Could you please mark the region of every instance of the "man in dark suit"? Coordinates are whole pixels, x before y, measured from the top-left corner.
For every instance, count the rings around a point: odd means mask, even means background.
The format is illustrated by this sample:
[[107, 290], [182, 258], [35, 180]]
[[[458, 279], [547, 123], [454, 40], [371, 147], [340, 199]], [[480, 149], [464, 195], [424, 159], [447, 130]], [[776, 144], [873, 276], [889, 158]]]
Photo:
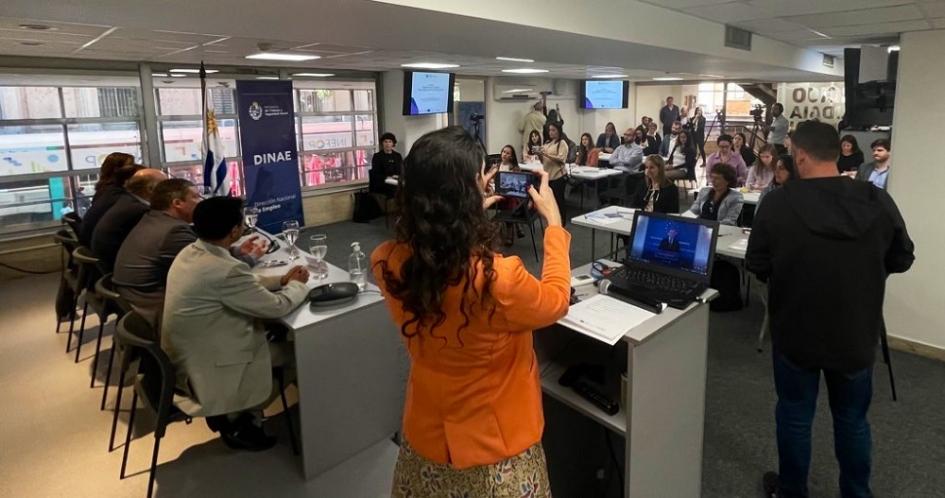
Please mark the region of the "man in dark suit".
[[[183, 179], [174, 178], [159, 182], [151, 196], [150, 209], [132, 229], [118, 251], [114, 267], [113, 282], [119, 292], [134, 308], [141, 315], [153, 325], [156, 330], [160, 330], [159, 318], [162, 312], [167, 274], [174, 259], [183, 248], [197, 240], [196, 234], [191, 226], [194, 209], [201, 199], [193, 183]], [[249, 240], [237, 248], [232, 248], [231, 253], [251, 266], [265, 253], [266, 244], [256, 244], [256, 240]]]
[[165, 174], [158, 169], [144, 168], [135, 173], [125, 184], [124, 190], [112, 207], [102, 217], [95, 227], [91, 239], [91, 248], [93, 253], [99, 260], [99, 266], [102, 272], [107, 273], [112, 272], [116, 256], [122, 243], [144, 214], [148, 212], [150, 199], [156, 185], [166, 178]]
[[680, 249], [680, 245], [677, 237], [679, 233], [674, 229], [670, 229], [667, 234], [665, 238], [661, 242], [659, 248], [665, 251], [678, 252]]
[[91, 243], [92, 235], [96, 226], [107, 211], [111, 209], [124, 192], [124, 184], [138, 171], [144, 169], [144, 165], [130, 164], [119, 168], [115, 173], [115, 182], [100, 192], [96, 192], [93, 202], [83, 216], [80, 229], [77, 235], [81, 244], [87, 247], [91, 247]]

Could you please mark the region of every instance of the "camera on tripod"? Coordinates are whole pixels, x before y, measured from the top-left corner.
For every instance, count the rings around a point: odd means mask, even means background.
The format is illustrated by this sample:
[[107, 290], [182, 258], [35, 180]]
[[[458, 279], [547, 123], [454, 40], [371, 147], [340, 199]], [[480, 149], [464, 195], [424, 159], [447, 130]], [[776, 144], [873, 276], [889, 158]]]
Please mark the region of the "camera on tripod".
[[753, 109], [748, 112], [753, 118], [756, 123], [761, 123], [764, 119], [764, 115], [765, 111], [764, 106], [759, 104], [755, 105]]

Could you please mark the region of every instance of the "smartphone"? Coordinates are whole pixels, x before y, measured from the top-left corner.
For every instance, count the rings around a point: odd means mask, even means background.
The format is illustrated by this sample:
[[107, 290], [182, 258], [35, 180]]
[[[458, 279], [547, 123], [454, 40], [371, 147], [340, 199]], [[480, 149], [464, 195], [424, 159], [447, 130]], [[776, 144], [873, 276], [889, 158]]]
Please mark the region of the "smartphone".
[[532, 145], [530, 148], [532, 154], [536, 154], [541, 151], [541, 147], [537, 145]]
[[538, 186], [539, 177], [529, 172], [518, 172], [502, 171], [497, 174], [495, 182], [496, 186], [496, 193], [500, 195], [512, 197], [524, 198], [528, 198], [528, 186], [531, 185], [537, 188]]

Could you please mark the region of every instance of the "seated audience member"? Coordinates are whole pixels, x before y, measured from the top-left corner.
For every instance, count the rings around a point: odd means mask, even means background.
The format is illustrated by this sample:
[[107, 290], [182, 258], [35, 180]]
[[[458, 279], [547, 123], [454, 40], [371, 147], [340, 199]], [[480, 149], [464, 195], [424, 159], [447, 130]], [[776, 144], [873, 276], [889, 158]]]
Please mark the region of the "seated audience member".
[[684, 131], [680, 131], [676, 138], [672, 148], [668, 152], [666, 160], [666, 176], [671, 180], [687, 179], [689, 171], [694, 171], [697, 157], [695, 146], [688, 132]]
[[871, 144], [872, 155], [873, 161], [860, 166], [855, 178], [860, 181], [868, 181], [879, 188], [886, 190], [889, 170], [891, 166], [891, 148], [889, 140], [884, 138], [873, 140]]
[[643, 116], [641, 120], [641, 124], [637, 126], [636, 130], [642, 131], [642, 134], [645, 135], [649, 132], [649, 125], [653, 120], [647, 116]]
[[[792, 153], [792, 141], [793, 131], [789, 131], [786, 135], [782, 143], [784, 151], [782, 154], [786, 154], [791, 155]], [[781, 151], [781, 148], [774, 144], [777, 150]]]
[[511, 171], [515, 172], [520, 171], [520, 166], [516, 154], [512, 145], [508, 144], [502, 148], [500, 155], [499, 171]]
[[386, 132], [380, 137], [382, 149], [373, 155], [371, 169], [369, 173], [369, 190], [373, 193], [381, 193], [391, 197], [395, 194], [397, 187], [391, 185], [387, 185], [385, 181], [388, 177], [399, 176], [401, 171], [403, 160], [401, 154], [394, 150], [397, 142], [396, 138], [391, 132]]
[[536, 162], [540, 162], [539, 152], [540, 152], [543, 145], [542, 140], [542, 134], [536, 129], [529, 133], [528, 143], [523, 150], [522, 158], [525, 163]]
[[864, 163], [864, 156], [858, 145], [856, 138], [852, 135], [843, 135], [840, 142], [841, 150], [837, 160], [837, 166], [839, 174], [846, 174], [849, 176], [855, 176], [859, 168]]
[[717, 163], [709, 175], [709, 186], [704, 187], [699, 193], [697, 198], [690, 208], [690, 212], [703, 219], [715, 220], [724, 225], [736, 226], [743, 204], [743, 197], [741, 193], [734, 189], [736, 181], [735, 170], [729, 165], [725, 163]]
[[[773, 180], [761, 193], [759, 197], [758, 206], [760, 206], [766, 195], [782, 186], [787, 182], [796, 178], [797, 176], [792, 156], [786, 154], [779, 157], [777, 161]], [[758, 207], [755, 208], [757, 213]]]
[[269, 344], [261, 320], [281, 318], [296, 308], [307, 298], [309, 273], [303, 266], [295, 266], [282, 276], [262, 276], [252, 273], [248, 265], [232, 256], [228, 248], [241, 237], [243, 230], [242, 199], [229, 197], [214, 197], [198, 203], [193, 213], [194, 229], [200, 240], [182, 249], [169, 270], [160, 342], [177, 371], [177, 388], [193, 398], [199, 405], [191, 415], [206, 417], [210, 430], [219, 431], [224, 442], [233, 449], [264, 450], [275, 445], [275, 438], [266, 435], [259, 422], [262, 408], [279, 393], [273, 388], [272, 367], [284, 364], [291, 356], [282, 343]]
[[[505, 145], [501, 151], [501, 161], [498, 167], [499, 172], [507, 171], [516, 172], [521, 171], [514, 149], [512, 145]], [[522, 210], [527, 207], [527, 203], [523, 199], [507, 196], [497, 203], [497, 208], [507, 214], [516, 214], [516, 211]], [[501, 232], [502, 239], [505, 245], [510, 246], [514, 243], [515, 237], [521, 238], [525, 236], [522, 228], [514, 223], [508, 222], [503, 225]], [[490, 190], [494, 191], [494, 187]]]
[[761, 149], [754, 164], [749, 170], [745, 186], [751, 191], [763, 191], [770, 185], [775, 175], [777, 156], [775, 147], [770, 144], [766, 144]]
[[679, 192], [675, 184], [666, 177], [664, 160], [659, 155], [653, 154], [646, 157], [643, 163], [644, 167], [645, 181], [640, 183], [638, 188], [631, 200], [631, 207], [649, 212], [667, 213], [674, 214], [679, 212]]
[[663, 136], [662, 142], [661, 142], [659, 154], [664, 158], [668, 158], [672, 149], [674, 148], [677, 138], [682, 129], [681, 124], [677, 121], [671, 125], [669, 134]]
[[[159, 323], [161, 315], [168, 271], [177, 254], [188, 245], [196, 241], [197, 237], [191, 226], [194, 209], [201, 199], [193, 183], [185, 179], [173, 178], [158, 183], [151, 197], [150, 209], [130, 232], [118, 251], [114, 268], [113, 281], [120, 294], [129, 302], [140, 315], [150, 322], [156, 330], [160, 330]], [[251, 265], [266, 252], [266, 244], [257, 244], [254, 237], [249, 239], [238, 248], [231, 248], [231, 253]]]
[[123, 188], [126, 181], [137, 171], [144, 167], [133, 163], [134, 157], [123, 153], [112, 153], [107, 156], [102, 165], [99, 180], [96, 184], [91, 206], [87, 209], [82, 219], [79, 233], [76, 234], [81, 244], [90, 248], [92, 235], [97, 224], [101, 218], [114, 204], [124, 191]]
[[747, 179], [748, 169], [740, 154], [735, 153], [733, 149], [733, 140], [731, 136], [727, 134], [720, 134], [717, 139], [718, 151], [710, 155], [706, 161], [706, 177], [710, 177], [716, 164], [723, 163], [727, 164], [735, 170], [736, 174], [736, 180], [732, 187], [739, 187], [743, 185]]
[[648, 155], [660, 153], [662, 143], [662, 139], [658, 131], [658, 125], [651, 120], [648, 126], [645, 144], [640, 143], [645, 149], [644, 154]]
[[112, 273], [117, 254], [126, 237], [149, 209], [149, 205], [152, 194], [157, 184], [166, 179], [166, 175], [158, 169], [150, 168], [143, 168], [135, 173], [125, 184], [125, 190], [112, 207], [102, 217], [96, 226], [92, 235], [91, 248], [93, 253], [99, 260], [99, 267], [105, 273]]
[[600, 149], [594, 147], [591, 135], [587, 133], [582, 134], [580, 144], [577, 146], [577, 150], [575, 158], [575, 164], [585, 166], [598, 166], [598, 160], [600, 152]]
[[609, 162], [611, 167], [628, 172], [638, 172], [644, 155], [642, 146], [634, 141], [634, 129], [627, 129], [623, 135], [624, 143], [617, 148], [612, 155]]
[[[395, 229], [396, 239], [380, 244], [371, 255], [372, 271], [412, 363], [402, 421], [402, 442], [395, 470], [392, 498], [423, 497], [515, 497], [547, 498], [551, 496], [542, 446], [543, 411], [539, 368], [532, 342], [532, 330], [548, 326], [567, 314], [570, 286], [569, 235], [564, 228], [545, 172], [540, 187], [528, 189], [537, 211], [546, 222], [542, 279], [531, 276], [519, 257], [504, 257], [491, 249], [492, 228], [483, 208], [495, 199], [483, 197], [485, 175], [482, 170], [482, 156], [476, 143], [460, 126], [430, 132], [416, 140], [405, 162], [404, 204]], [[440, 211], [430, 211], [429, 205], [440, 206]]]
[[733, 151], [739, 154], [742, 158], [746, 166], [755, 164], [757, 157], [754, 151], [747, 144], [745, 133], [739, 132], [733, 135]]
[[620, 144], [620, 137], [616, 131], [615, 126], [612, 122], [608, 122], [605, 127], [605, 132], [599, 135], [596, 143], [596, 147], [605, 153], [612, 153]]

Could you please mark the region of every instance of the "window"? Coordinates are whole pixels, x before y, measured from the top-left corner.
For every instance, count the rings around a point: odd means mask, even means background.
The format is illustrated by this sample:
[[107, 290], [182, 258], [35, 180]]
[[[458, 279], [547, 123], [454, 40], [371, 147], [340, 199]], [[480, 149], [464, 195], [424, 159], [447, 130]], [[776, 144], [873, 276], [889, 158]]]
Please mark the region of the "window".
[[[27, 233], [57, 226], [63, 214], [73, 211], [83, 214], [90, 203], [101, 162], [108, 153], [119, 151], [133, 155], [139, 163], [143, 157], [138, 88], [126, 86], [127, 78], [114, 86], [109, 86], [104, 76], [99, 86], [76, 86], [60, 85], [32, 86], [0, 83], [0, 236]], [[31, 75], [31, 79], [44, 80], [43, 76]]]
[[302, 182], [303, 187], [315, 187], [366, 182], [370, 159], [374, 152], [377, 141], [375, 102], [373, 84], [369, 88], [340, 89], [298, 88], [296, 105]]

